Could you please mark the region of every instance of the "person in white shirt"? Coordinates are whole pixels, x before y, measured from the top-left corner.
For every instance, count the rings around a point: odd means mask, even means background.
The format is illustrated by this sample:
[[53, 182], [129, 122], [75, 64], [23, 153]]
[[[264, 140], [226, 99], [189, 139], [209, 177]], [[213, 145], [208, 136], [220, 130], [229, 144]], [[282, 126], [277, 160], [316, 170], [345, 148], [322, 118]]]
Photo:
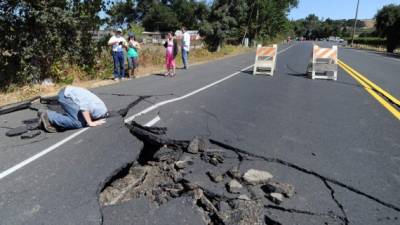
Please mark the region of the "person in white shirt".
[[122, 29], [118, 28], [115, 33], [115, 35], [110, 38], [108, 42], [108, 46], [112, 46], [112, 53], [114, 64], [114, 80], [118, 81], [119, 80], [124, 78], [125, 77], [125, 73], [124, 62], [125, 64], [124, 48], [127, 48], [128, 45], [126, 40], [125, 39], [122, 35]]
[[186, 27], [182, 27], [181, 30], [183, 34], [182, 43], [182, 47], [181, 45], [182, 51], [182, 60], [184, 65], [184, 69], [188, 69], [188, 61], [190, 46], [190, 34], [187, 32]]

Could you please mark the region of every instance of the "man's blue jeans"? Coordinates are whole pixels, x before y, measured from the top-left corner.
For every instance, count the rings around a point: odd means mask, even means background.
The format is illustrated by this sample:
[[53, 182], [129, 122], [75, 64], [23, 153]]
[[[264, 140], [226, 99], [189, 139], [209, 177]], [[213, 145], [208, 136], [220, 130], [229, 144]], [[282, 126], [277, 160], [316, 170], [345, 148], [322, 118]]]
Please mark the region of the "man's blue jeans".
[[72, 101], [72, 99], [65, 97], [64, 92], [65, 89], [63, 89], [59, 92], [58, 97], [58, 101], [66, 113], [67, 114], [61, 114], [54, 111], [48, 111], [48, 118], [50, 123], [57, 128], [64, 129], [77, 129], [86, 126], [86, 122], [80, 110], [78, 105]]
[[114, 78], [121, 78], [125, 77], [125, 70], [124, 66], [125, 60], [124, 52], [120, 51], [122, 52], [114, 52], [112, 53], [113, 57], [114, 65]]
[[184, 66], [185, 69], [189, 68], [188, 67], [188, 59], [189, 51], [187, 51], [183, 49], [182, 50], [182, 59]]

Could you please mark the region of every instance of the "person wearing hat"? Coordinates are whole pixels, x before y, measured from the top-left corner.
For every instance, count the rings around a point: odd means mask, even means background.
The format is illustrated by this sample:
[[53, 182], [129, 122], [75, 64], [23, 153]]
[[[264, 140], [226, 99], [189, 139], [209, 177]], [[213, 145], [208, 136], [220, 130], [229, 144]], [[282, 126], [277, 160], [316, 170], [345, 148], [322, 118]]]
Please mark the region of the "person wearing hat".
[[109, 39], [108, 44], [110, 46], [112, 46], [112, 53], [114, 64], [114, 80], [117, 81], [124, 78], [125, 76], [125, 70], [124, 65], [125, 61], [124, 50], [127, 46], [127, 43], [125, 39], [122, 35], [122, 29], [118, 28], [113, 36]]
[[138, 66], [138, 50], [140, 50], [140, 45], [136, 40], [134, 33], [130, 32], [128, 35], [128, 53], [127, 51], [128, 60], [129, 78], [135, 78], [135, 70]]

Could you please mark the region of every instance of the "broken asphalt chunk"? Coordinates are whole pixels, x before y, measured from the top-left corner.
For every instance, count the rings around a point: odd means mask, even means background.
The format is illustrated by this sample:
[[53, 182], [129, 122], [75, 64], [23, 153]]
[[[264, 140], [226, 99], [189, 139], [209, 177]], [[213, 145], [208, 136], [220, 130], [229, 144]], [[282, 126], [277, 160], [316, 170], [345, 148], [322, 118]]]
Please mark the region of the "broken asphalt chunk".
[[270, 201], [271, 201], [276, 204], [278, 204], [278, 205], [282, 203], [284, 198], [283, 194], [279, 193], [271, 193], [266, 196]]
[[195, 137], [190, 143], [188, 147], [187, 152], [194, 154], [196, 154], [200, 152], [206, 152], [208, 149], [210, 145], [210, 143], [208, 139], [201, 138]]
[[263, 199], [265, 195], [265, 192], [258, 186], [249, 186], [251, 187], [247, 187], [249, 188], [249, 192], [252, 199], [255, 200]]
[[238, 198], [239, 200], [250, 201], [252, 200], [246, 195], [244, 194], [241, 195], [239, 195]]
[[247, 183], [252, 185], [263, 184], [267, 183], [269, 180], [273, 178], [273, 175], [266, 171], [257, 170], [253, 169], [249, 169], [243, 176], [242, 179], [247, 182]]
[[238, 168], [236, 167], [234, 167], [232, 168], [227, 171], [227, 175], [234, 179], [240, 180], [242, 176], [242, 175]]
[[284, 183], [276, 182], [269, 182], [267, 183], [261, 187], [263, 191], [264, 191], [267, 193], [280, 193], [284, 195], [285, 197], [289, 198], [293, 196], [295, 192], [294, 189], [293, 185], [288, 184]]
[[175, 168], [178, 169], [183, 169], [190, 165], [193, 165], [194, 161], [193, 163], [193, 158], [187, 155], [183, 154], [179, 159], [179, 160], [175, 162]]
[[26, 133], [21, 135], [21, 139], [31, 139], [41, 134], [41, 131], [29, 131]]
[[0, 115], [2, 115], [17, 111], [27, 109], [31, 106], [32, 102], [38, 99], [39, 99], [40, 96], [36, 96], [28, 100], [20, 102], [10, 104], [2, 106], [0, 106]]
[[153, 156], [154, 159], [161, 162], [163, 161], [167, 161], [172, 162], [170, 161], [175, 161], [177, 157], [177, 153], [176, 151], [165, 146], [164, 146], [160, 148]]
[[11, 137], [20, 135], [25, 133], [29, 131], [28, 130], [26, 126], [20, 126], [9, 130], [6, 132], [6, 136]]
[[227, 183], [226, 187], [227, 185], [227, 190], [231, 193], [240, 193], [243, 187], [237, 180], [234, 179], [232, 180], [228, 183]]
[[199, 140], [198, 138], [194, 138], [190, 143], [187, 149], [187, 153], [188, 152], [192, 154], [197, 154], [199, 151]]
[[175, 164], [175, 168], [179, 169], [183, 169], [187, 167], [188, 166], [193, 164], [193, 161], [189, 160], [178, 160], [180, 161], [176, 161]]
[[208, 139], [203, 138], [199, 138], [201, 139], [198, 139], [198, 149], [200, 152], [204, 152], [208, 150], [210, 145], [211, 145]]
[[210, 158], [209, 161], [209, 163], [215, 166], [217, 166], [219, 163], [218, 159], [213, 157], [214, 158]]
[[206, 173], [212, 182], [218, 183], [222, 182], [224, 178], [223, 177], [222, 175], [217, 175], [209, 171], [206, 172]]

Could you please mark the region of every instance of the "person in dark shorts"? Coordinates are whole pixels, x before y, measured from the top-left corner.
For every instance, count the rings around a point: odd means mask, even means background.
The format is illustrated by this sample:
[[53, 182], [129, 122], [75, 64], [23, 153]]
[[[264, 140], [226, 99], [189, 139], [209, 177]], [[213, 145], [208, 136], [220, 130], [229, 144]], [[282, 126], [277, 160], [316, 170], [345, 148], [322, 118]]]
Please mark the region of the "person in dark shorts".
[[138, 52], [140, 48], [140, 44], [137, 42], [133, 33], [129, 33], [128, 42], [128, 53], [127, 51], [128, 60], [129, 78], [134, 78], [136, 77], [135, 72], [138, 66], [138, 56], [139, 56]]

